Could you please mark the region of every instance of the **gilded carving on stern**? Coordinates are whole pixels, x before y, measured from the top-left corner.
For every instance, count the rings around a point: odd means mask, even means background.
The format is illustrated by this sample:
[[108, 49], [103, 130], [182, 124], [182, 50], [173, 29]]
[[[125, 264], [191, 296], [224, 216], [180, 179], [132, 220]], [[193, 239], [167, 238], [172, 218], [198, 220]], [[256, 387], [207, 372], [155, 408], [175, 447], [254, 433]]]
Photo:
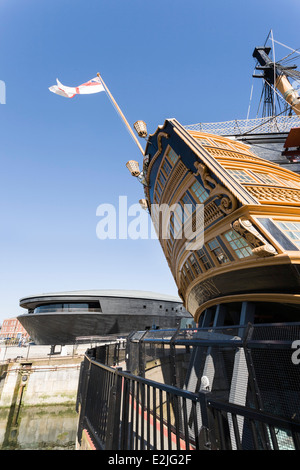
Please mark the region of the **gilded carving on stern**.
[[253, 253], [259, 257], [264, 257], [273, 256], [279, 253], [276, 250], [259, 232], [254, 226], [251, 221], [245, 218], [239, 218], [231, 224], [232, 228], [244, 238], [245, 238], [251, 248]]
[[194, 176], [200, 175], [201, 179], [202, 179], [203, 185], [210, 193], [210, 197], [216, 196], [220, 199], [220, 203], [219, 207], [221, 211], [227, 215], [234, 211], [238, 205], [236, 198], [221, 184], [216, 182], [216, 181], [210, 174], [209, 170], [202, 162], [197, 162], [193, 164], [196, 167], [197, 171]]

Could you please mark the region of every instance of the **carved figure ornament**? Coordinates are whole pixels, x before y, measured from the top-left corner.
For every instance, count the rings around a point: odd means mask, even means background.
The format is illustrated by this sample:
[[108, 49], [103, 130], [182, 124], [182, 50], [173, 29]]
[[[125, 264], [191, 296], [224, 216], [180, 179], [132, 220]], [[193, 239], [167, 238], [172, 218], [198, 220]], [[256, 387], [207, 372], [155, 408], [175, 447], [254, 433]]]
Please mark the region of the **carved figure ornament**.
[[232, 212], [236, 209], [238, 204], [236, 198], [232, 195], [230, 191], [226, 189], [223, 185], [217, 182], [211, 175], [208, 169], [202, 162], [197, 162], [193, 165], [196, 167], [197, 171], [194, 176], [200, 175], [204, 187], [209, 191], [210, 197], [215, 196], [220, 199], [220, 203], [219, 207], [223, 213], [228, 214]]
[[255, 227], [249, 219], [243, 218], [239, 218], [231, 224], [232, 228], [238, 233], [247, 241], [251, 248], [253, 253], [260, 257], [264, 257], [273, 256], [279, 253], [276, 250], [260, 233]]

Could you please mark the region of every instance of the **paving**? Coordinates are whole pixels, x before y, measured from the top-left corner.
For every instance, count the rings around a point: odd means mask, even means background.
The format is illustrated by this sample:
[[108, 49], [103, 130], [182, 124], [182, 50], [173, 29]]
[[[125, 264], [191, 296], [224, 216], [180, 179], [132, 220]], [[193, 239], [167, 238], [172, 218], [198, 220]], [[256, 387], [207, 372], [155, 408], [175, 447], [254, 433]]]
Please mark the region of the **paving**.
[[93, 344], [89, 343], [75, 345], [57, 346], [53, 349], [51, 345], [34, 345], [20, 346], [16, 345], [12, 346], [10, 345], [6, 345], [2, 343], [0, 346], [0, 362], [8, 360], [25, 360], [37, 358], [47, 358], [69, 356], [77, 356], [84, 355], [85, 351], [89, 348], [93, 346]]

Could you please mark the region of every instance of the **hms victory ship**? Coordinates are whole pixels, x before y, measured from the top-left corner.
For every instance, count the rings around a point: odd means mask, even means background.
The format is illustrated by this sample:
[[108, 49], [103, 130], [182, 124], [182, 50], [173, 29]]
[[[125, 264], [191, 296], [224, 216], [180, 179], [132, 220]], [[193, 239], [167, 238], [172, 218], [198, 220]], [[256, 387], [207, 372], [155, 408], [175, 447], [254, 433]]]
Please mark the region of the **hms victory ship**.
[[[149, 136], [144, 121], [137, 121], [134, 126], [139, 136], [147, 139], [141, 172], [137, 161], [129, 161], [127, 166], [131, 173], [143, 183], [144, 197], [140, 203], [149, 213], [157, 232], [159, 241], [175, 281], [184, 306], [193, 316], [197, 329], [178, 335], [178, 347], [189, 344], [193, 347], [187, 371], [180, 370], [185, 378], [171, 384], [202, 396], [200, 423], [204, 416], [210, 416], [199, 430], [191, 432], [193, 442], [201, 441], [199, 448], [232, 449], [299, 449], [300, 409], [300, 373], [297, 349], [300, 337], [300, 180], [298, 161], [300, 157], [300, 98], [289, 79], [292, 75], [299, 78], [299, 73], [270, 59], [270, 48], [257, 47], [253, 54], [264, 83], [283, 98], [287, 114], [279, 113], [253, 120], [183, 126], [175, 119], [167, 119]], [[155, 331], [149, 341], [159, 341]]]
[[[160, 240], [165, 255], [178, 287], [178, 293], [198, 324], [203, 319], [205, 311], [221, 303], [234, 305], [245, 300], [256, 303], [258, 319], [270, 318], [270, 309], [274, 320], [284, 320], [296, 320], [300, 290], [299, 266], [300, 258], [300, 176], [273, 163], [257, 156], [243, 143], [211, 134], [187, 130], [174, 119], [169, 119], [151, 136], [146, 150], [149, 160], [146, 175], [146, 199], [151, 210], [152, 204], [176, 205], [177, 212], [172, 215], [170, 222], [170, 237]], [[204, 204], [204, 243], [190, 251], [187, 247], [190, 240], [185, 238], [184, 233], [177, 238], [177, 230], [183, 223], [183, 216], [193, 224], [193, 210], [197, 204]], [[186, 214], [186, 206], [193, 209]], [[159, 221], [154, 219], [158, 228]]]
[[[256, 47], [253, 54], [257, 62], [256, 68], [262, 71], [264, 81], [284, 97], [288, 115], [267, 116], [253, 120], [183, 126], [175, 119], [167, 119], [147, 140], [142, 172], [138, 172], [138, 162], [130, 161], [127, 165], [133, 176], [139, 176], [144, 185], [145, 199], [139, 201], [150, 213], [162, 247], [185, 307], [200, 326], [205, 321], [205, 317], [221, 305], [226, 314], [226, 321], [236, 321], [241, 312], [243, 302], [251, 303], [251, 314], [256, 322], [275, 321], [296, 321], [299, 315], [300, 303], [300, 181], [298, 157], [300, 158], [300, 97], [290, 83], [289, 76], [300, 77], [293, 67], [285, 67], [271, 61], [269, 47]], [[196, 205], [203, 205], [202, 227], [204, 243], [195, 243], [202, 238], [197, 231]], [[140, 136], [145, 137], [147, 132], [144, 121], [138, 121], [135, 126]], [[189, 225], [194, 234], [194, 243], [186, 237], [181, 227]], [[153, 210], [161, 206], [172, 208], [161, 223], [161, 211]]]
[[[143, 184], [144, 196], [139, 202], [150, 215], [185, 309], [192, 314], [197, 327], [166, 332], [160, 331], [135, 332], [127, 339], [126, 368], [132, 374], [110, 371], [118, 378], [124, 403], [132, 402], [131, 409], [124, 412], [119, 406], [115, 429], [115, 441], [111, 440], [112, 426], [102, 432], [101, 419], [94, 419], [94, 408], [89, 412], [85, 410], [80, 422], [94, 421], [84, 429], [91, 435], [102, 434], [96, 445], [106, 449], [161, 449], [194, 450], [259, 450], [300, 449], [300, 174], [298, 161], [300, 157], [300, 102], [298, 92], [289, 80], [300, 76], [293, 68], [271, 59], [270, 49], [264, 46], [255, 48], [256, 67], [265, 86], [267, 100], [280, 94], [287, 114], [275, 113], [254, 120], [183, 126], [175, 119], [167, 119], [149, 136], [144, 121], [137, 121], [134, 126], [140, 137], [147, 139], [141, 172], [137, 161], [127, 161], [128, 170]], [[90, 370], [92, 358], [86, 358], [86, 378]], [[152, 380], [156, 368], [161, 385]], [[107, 415], [114, 416], [116, 408], [114, 404]], [[98, 361], [99, 377], [104, 366]], [[94, 394], [94, 403], [98, 403], [98, 395]], [[109, 395], [105, 404], [112, 402]]]

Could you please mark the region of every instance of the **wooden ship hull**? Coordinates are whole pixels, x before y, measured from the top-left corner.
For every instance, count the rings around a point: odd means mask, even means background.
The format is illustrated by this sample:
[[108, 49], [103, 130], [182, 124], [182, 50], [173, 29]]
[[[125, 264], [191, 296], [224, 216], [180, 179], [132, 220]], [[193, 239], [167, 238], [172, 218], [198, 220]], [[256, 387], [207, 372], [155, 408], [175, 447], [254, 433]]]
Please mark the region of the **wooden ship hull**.
[[[169, 119], [148, 138], [143, 165], [145, 196], [144, 204], [148, 207], [162, 247], [185, 307], [193, 316], [195, 321], [200, 325], [210, 316], [213, 309], [221, 305], [227, 316], [225, 322], [235, 322], [235, 315], [240, 315], [245, 301], [253, 306], [251, 320], [258, 322], [287, 321], [297, 321], [300, 310], [300, 175], [277, 164], [259, 157], [251, 151], [250, 146], [236, 140], [202, 132], [188, 130], [174, 119]], [[167, 217], [161, 217], [159, 207], [168, 206]], [[187, 238], [183, 229], [178, 237], [179, 226], [190, 227]], [[203, 207], [197, 229], [197, 207]]]

